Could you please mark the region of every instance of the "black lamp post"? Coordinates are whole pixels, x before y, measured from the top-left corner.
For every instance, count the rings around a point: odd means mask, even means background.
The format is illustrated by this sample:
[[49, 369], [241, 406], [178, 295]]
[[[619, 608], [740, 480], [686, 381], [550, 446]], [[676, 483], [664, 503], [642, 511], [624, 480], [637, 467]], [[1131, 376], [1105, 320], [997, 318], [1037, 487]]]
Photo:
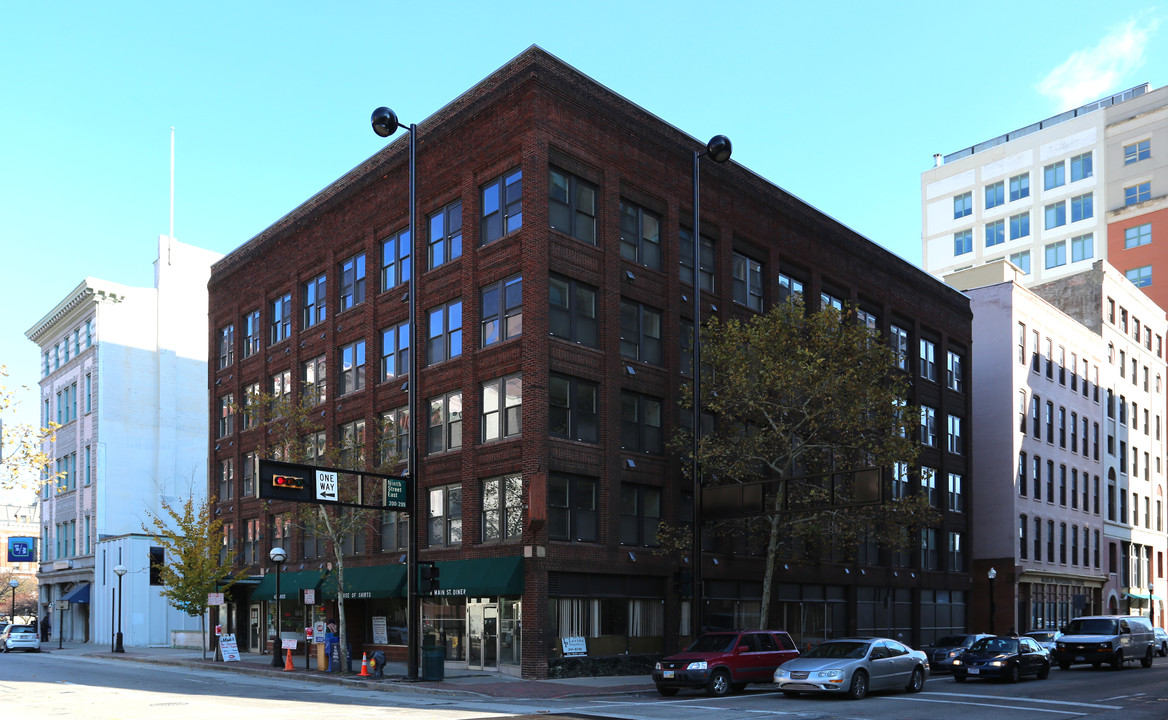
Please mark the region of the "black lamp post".
[[994, 596], [994, 582], [997, 575], [995, 568], [991, 567], [987, 574], [989, 585], [989, 633], [994, 635], [994, 618], [996, 614], [996, 608]]
[[731, 157], [732, 147], [729, 138], [723, 135], [716, 135], [709, 142], [705, 150], [693, 152], [692, 176], [693, 180], [693, 228], [692, 232], [693, 248], [693, 289], [692, 384], [693, 392], [691, 470], [693, 482], [693, 511], [692, 594], [692, 608], [693, 638], [702, 633], [702, 565], [701, 561], [702, 515], [701, 481], [698, 458], [701, 429], [700, 388], [700, 335], [701, 313], [700, 261], [701, 253], [700, 208], [700, 158], [704, 155], [718, 163], [725, 163]]
[[12, 606], [10, 618], [10, 623], [15, 624], [16, 623], [15, 610], [15, 606], [16, 592], [20, 582], [13, 577], [8, 584], [12, 590]]
[[288, 555], [282, 547], [273, 547], [270, 551], [269, 556], [276, 568], [275, 609], [275, 637], [272, 648], [272, 667], [280, 667], [284, 664], [280, 660], [280, 649], [279, 644], [281, 636], [280, 627], [281, 623], [280, 606], [281, 595], [280, 588], [280, 577], [281, 567]]
[[[123, 564], [118, 564], [112, 569], [118, 578], [118, 599], [117, 610], [118, 620], [114, 652], [119, 653], [124, 653], [122, 625], [122, 579], [128, 570]], [[59, 628], [58, 631], [60, 637], [63, 631]]]
[[1149, 620], [1154, 627], [1156, 625], [1155, 618], [1155, 609], [1154, 605], [1155, 601], [1154, 588], [1154, 580], [1150, 578], [1149, 581]]
[[407, 588], [408, 606], [407, 677], [412, 680], [418, 679], [419, 657], [420, 612], [418, 586], [418, 554], [417, 501], [421, 484], [421, 467], [418, 456], [416, 427], [422, 416], [419, 406], [420, 373], [417, 368], [418, 338], [419, 334], [416, 319], [416, 278], [419, 271], [416, 224], [416, 124], [402, 125], [393, 111], [387, 107], [379, 107], [372, 113], [371, 122], [374, 132], [381, 137], [390, 137], [400, 128], [409, 130], [408, 162], [409, 184], [408, 193], [410, 268], [408, 283], [408, 307], [411, 347], [408, 363], [407, 400], [409, 428], [407, 459], [407, 473], [410, 479], [410, 511], [407, 517], [408, 544], [407, 549]]

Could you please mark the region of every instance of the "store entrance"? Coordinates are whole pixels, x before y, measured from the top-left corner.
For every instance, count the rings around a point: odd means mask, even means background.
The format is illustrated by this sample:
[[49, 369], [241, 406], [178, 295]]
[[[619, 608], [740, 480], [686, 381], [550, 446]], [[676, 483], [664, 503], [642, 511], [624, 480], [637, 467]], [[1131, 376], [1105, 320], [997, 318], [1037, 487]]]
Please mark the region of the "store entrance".
[[473, 669], [498, 670], [498, 627], [499, 619], [497, 602], [485, 603], [467, 602], [468, 667]]

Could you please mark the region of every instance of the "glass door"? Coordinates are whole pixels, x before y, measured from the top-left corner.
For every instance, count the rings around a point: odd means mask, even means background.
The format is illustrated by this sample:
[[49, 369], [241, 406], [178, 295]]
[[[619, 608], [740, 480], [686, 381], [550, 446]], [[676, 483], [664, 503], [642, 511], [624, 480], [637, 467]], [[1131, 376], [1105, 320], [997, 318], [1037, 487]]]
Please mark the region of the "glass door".
[[493, 670], [498, 668], [499, 617], [497, 603], [468, 603], [467, 610], [468, 667], [473, 669]]

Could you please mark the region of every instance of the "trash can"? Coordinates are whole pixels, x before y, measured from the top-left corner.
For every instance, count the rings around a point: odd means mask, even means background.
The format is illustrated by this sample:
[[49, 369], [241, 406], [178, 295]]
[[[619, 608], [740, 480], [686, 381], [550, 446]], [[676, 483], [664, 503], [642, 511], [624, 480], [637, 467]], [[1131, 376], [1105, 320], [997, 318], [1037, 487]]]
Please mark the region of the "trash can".
[[428, 646], [422, 648], [422, 681], [441, 682], [444, 678], [445, 649], [440, 646]]

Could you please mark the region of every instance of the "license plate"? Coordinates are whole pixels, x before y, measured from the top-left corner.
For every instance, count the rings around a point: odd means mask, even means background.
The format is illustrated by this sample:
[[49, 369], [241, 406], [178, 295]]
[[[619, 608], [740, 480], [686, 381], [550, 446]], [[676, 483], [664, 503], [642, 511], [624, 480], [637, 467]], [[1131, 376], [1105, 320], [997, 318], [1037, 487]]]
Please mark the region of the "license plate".
[[664, 670], [663, 673], [663, 678], [668, 679], [673, 679], [675, 676], [675, 672], [671, 670]]
[[1076, 656], [1075, 659], [1076, 662], [1085, 662], [1086, 660], [1084, 656]]
[[966, 671], [971, 675], [978, 675], [980, 671], [978, 668], [970, 668]]

